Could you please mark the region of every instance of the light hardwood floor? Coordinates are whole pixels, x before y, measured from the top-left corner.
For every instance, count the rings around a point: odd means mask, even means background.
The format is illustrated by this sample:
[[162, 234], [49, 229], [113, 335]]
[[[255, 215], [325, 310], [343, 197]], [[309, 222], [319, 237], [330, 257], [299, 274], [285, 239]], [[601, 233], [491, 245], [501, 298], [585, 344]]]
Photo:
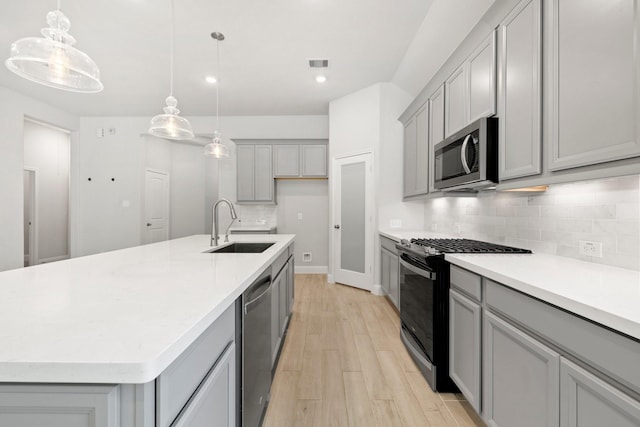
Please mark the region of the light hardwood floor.
[[296, 275], [293, 314], [272, 387], [271, 398], [264, 422], [264, 427], [307, 426], [419, 427], [424, 426], [442, 427], [447, 426], [485, 426], [460, 394], [439, 394], [432, 392], [405, 349], [399, 337], [399, 317], [386, 298], [372, 295], [368, 292], [337, 284], [327, 284], [325, 275]]

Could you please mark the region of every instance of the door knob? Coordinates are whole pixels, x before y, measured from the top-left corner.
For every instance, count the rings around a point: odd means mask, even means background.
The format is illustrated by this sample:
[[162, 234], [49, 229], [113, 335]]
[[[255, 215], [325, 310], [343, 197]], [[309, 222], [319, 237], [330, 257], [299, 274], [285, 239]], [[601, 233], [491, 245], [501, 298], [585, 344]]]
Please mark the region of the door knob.
[[336, 224], [335, 226], [334, 224], [334, 229], [340, 229], [340, 225]]
[[153, 224], [150, 223], [146, 223], [146, 226], [149, 227]]

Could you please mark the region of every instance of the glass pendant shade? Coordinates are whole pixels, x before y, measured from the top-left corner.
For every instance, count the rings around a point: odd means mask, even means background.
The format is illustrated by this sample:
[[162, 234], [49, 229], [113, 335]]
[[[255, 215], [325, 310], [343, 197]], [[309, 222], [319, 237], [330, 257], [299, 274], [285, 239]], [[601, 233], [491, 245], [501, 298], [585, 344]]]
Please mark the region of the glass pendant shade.
[[194, 133], [190, 124], [187, 119], [178, 115], [180, 111], [177, 107], [177, 100], [172, 95], [166, 98], [167, 106], [163, 108], [164, 114], [157, 115], [152, 118], [150, 127], [148, 132], [152, 135], [163, 138], [178, 140], [188, 140], [194, 138]]
[[41, 84], [59, 89], [78, 92], [91, 93], [103, 91], [103, 85], [100, 80], [100, 73], [96, 64], [87, 54], [73, 47], [76, 41], [68, 32], [70, 25], [69, 19], [59, 10], [48, 12], [47, 17], [48, 27], [41, 30], [42, 37], [29, 37], [18, 40], [11, 45], [11, 53], [5, 64], [9, 70], [24, 78]]
[[229, 157], [229, 153], [227, 145], [222, 144], [220, 132], [215, 130], [213, 139], [211, 143], [207, 144], [204, 148], [204, 155], [208, 157], [217, 158], [225, 158]]

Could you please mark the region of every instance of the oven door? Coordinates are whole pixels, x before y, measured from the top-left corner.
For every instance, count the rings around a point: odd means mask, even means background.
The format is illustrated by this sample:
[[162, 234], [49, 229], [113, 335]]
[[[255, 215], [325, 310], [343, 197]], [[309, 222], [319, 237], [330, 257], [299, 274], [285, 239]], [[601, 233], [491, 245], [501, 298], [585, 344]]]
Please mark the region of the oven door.
[[435, 312], [434, 304], [436, 289], [436, 273], [424, 262], [424, 258], [420, 259], [407, 253], [402, 253], [400, 259], [400, 310], [403, 329], [409, 333], [422, 352], [433, 365], [434, 361], [434, 316]]

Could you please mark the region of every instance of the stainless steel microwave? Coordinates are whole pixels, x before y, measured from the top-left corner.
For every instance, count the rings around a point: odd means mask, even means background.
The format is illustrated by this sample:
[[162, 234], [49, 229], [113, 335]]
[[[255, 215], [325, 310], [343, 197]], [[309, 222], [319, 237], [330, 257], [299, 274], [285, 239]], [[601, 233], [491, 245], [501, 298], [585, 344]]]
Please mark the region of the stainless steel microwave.
[[481, 118], [442, 141], [435, 146], [434, 169], [434, 187], [444, 191], [465, 190], [478, 190], [496, 185], [498, 181], [498, 118]]

